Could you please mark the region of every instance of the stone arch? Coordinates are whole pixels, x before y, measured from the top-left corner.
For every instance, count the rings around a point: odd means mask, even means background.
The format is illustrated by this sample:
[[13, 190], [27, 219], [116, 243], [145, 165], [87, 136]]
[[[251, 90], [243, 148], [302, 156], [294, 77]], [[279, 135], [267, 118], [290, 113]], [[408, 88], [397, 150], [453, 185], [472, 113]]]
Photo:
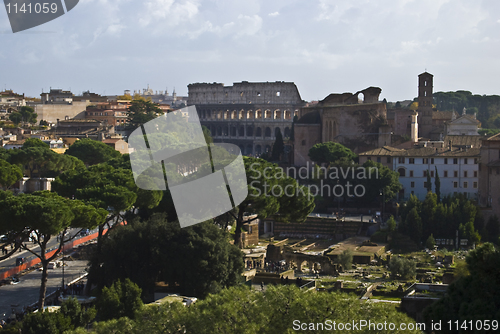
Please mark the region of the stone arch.
[[264, 137], [269, 138], [271, 137], [271, 129], [268, 127], [265, 128]]
[[255, 150], [255, 154], [259, 155], [263, 152], [262, 151], [261, 145], [256, 145]]
[[230, 117], [230, 113], [228, 110], [224, 112], [224, 119], [229, 119]]
[[252, 110], [248, 110], [247, 113], [247, 119], [254, 119], [255, 117], [255, 112]]
[[238, 132], [238, 136], [240, 137], [244, 137], [245, 135], [245, 128], [244, 126], [240, 126]]
[[217, 136], [222, 136], [222, 127], [220, 126], [218, 127], [217, 128]]
[[224, 136], [228, 136], [229, 134], [229, 128], [226, 124], [224, 127], [223, 125], [223, 134]]
[[274, 111], [274, 119], [281, 119], [282, 117], [282, 111], [278, 109]]
[[254, 135], [253, 132], [253, 125], [248, 125], [246, 129], [246, 135], [252, 137]]
[[262, 119], [262, 111], [263, 110], [260, 109], [256, 110], [256, 119]]
[[262, 129], [259, 127], [256, 128], [256, 132], [255, 136], [258, 137], [262, 137]]
[[285, 110], [284, 115], [284, 119], [287, 119], [288, 120], [292, 118], [291, 116], [291, 112], [289, 110]]
[[266, 109], [265, 112], [265, 119], [272, 119], [272, 111], [268, 109]]
[[231, 115], [231, 119], [237, 119], [237, 111], [233, 110], [235, 111], [232, 111]]
[[242, 120], [246, 117], [244, 117], [245, 115], [244, 114], [244, 110], [240, 110], [239, 113], [239, 117], [237, 117], [241, 120]]
[[231, 126], [230, 129], [230, 134], [233, 138], [234, 137], [237, 135], [237, 130], [235, 126]]
[[400, 177], [405, 177], [406, 175], [406, 168], [402, 167], [401, 167], [397, 170], [398, 172]]
[[221, 111], [220, 110], [217, 114], [217, 118], [219, 119], [223, 119], [223, 112]]
[[248, 144], [246, 147], [246, 152], [245, 150], [246, 155], [252, 155], [253, 153], [253, 149], [252, 144]]

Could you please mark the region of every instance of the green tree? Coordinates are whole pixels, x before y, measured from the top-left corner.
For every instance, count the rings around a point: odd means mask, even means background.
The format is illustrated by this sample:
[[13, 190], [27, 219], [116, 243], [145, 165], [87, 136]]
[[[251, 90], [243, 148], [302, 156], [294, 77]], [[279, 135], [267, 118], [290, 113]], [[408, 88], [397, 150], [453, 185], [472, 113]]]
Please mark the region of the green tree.
[[387, 221], [387, 231], [390, 233], [392, 233], [396, 231], [396, 226], [397, 228], [396, 222], [394, 218], [395, 217], [391, 215], [389, 219]]
[[83, 167], [83, 163], [78, 159], [74, 157], [59, 154], [53, 151], [48, 146], [35, 146], [38, 140], [38, 139], [30, 141], [20, 149], [10, 151], [10, 163], [24, 167], [28, 177], [54, 177], [63, 171], [77, 169]]
[[96, 314], [96, 309], [93, 307], [87, 309], [83, 308], [76, 297], [71, 297], [62, 302], [61, 307], [59, 312], [66, 318], [70, 319], [71, 325], [73, 329], [86, 326], [88, 324], [95, 318]]
[[[248, 196], [238, 207], [238, 215], [235, 217], [236, 221], [236, 228], [234, 236], [234, 242], [237, 246], [241, 244], [241, 230], [245, 222], [250, 222], [256, 219], [264, 219], [272, 214], [274, 219], [285, 222], [303, 222], [314, 208], [314, 198], [310, 193], [308, 188], [298, 184], [296, 180], [286, 175], [283, 169], [262, 159], [248, 157], [244, 157], [248, 188]], [[254, 218], [246, 219], [245, 214], [256, 215]]]
[[36, 124], [37, 120], [37, 115], [32, 107], [26, 106], [24, 106], [20, 108], [19, 113], [21, 114], [23, 123], [27, 123]]
[[395, 256], [390, 259], [389, 265], [389, 270], [393, 278], [411, 279], [415, 277], [416, 273], [416, 263], [412, 260]]
[[[70, 228], [92, 229], [103, 222], [107, 214], [105, 210], [97, 210], [92, 206], [86, 205], [80, 201], [69, 200], [47, 191], [42, 191], [31, 194], [21, 194], [17, 196], [7, 195], [0, 196], [0, 216], [3, 222], [0, 226], [10, 227], [17, 226], [17, 240], [22, 244], [22, 248], [39, 258], [42, 265], [42, 270], [39, 300], [39, 308], [44, 309], [48, 271], [48, 265], [60, 252], [65, 242], [75, 237], [61, 237], [56, 250], [53, 254], [49, 254], [48, 243], [52, 237], [62, 233], [62, 235]], [[39, 248], [38, 252], [26, 247], [23, 243], [30, 234], [35, 235], [34, 240]]]
[[284, 147], [283, 138], [281, 132], [281, 131], [278, 127], [278, 130], [276, 134], [276, 138], [274, 144], [272, 148], [271, 160], [274, 161], [279, 161], [281, 156], [284, 152]]
[[357, 181], [364, 186], [365, 192], [364, 198], [371, 200], [379, 198], [381, 191], [386, 203], [395, 197], [402, 187], [399, 181], [399, 176], [398, 172], [393, 171], [387, 167], [379, 163], [369, 160], [362, 165], [362, 167], [366, 174], [366, 176]]
[[315, 144], [309, 151], [309, 158], [313, 161], [319, 164], [329, 164], [338, 160], [342, 158], [346, 158], [350, 160], [354, 159], [356, 156], [351, 150], [344, 146], [338, 143], [329, 142]]
[[432, 233], [431, 234], [427, 239], [426, 242], [426, 246], [427, 248], [432, 250], [433, 249], [434, 249], [436, 243]]
[[[263, 292], [250, 290], [240, 286], [224, 290], [220, 293], [211, 295], [205, 299], [197, 302], [189, 307], [185, 307], [177, 302], [161, 305], [144, 307], [135, 321], [121, 320], [98, 323], [94, 326], [97, 334], [106, 333], [132, 333], [139, 332], [155, 334], [160, 333], [195, 333], [199, 334], [212, 333], [228, 334], [237, 333], [259, 333], [263, 334], [286, 333], [292, 333], [300, 331], [299, 322], [306, 325], [309, 333], [325, 333], [333, 330], [333, 320], [337, 323], [350, 323], [368, 319], [373, 323], [394, 323], [396, 329], [392, 331], [388, 328], [383, 333], [398, 333], [400, 324], [414, 322], [408, 316], [385, 303], [360, 303], [356, 296], [340, 293], [305, 293], [294, 285], [284, 286], [270, 286]], [[374, 330], [367, 327], [342, 331], [348, 333], [373, 333]], [[324, 329], [317, 328], [316, 323], [326, 323]], [[417, 329], [407, 333], [420, 333]]]
[[16, 126], [21, 122], [22, 122], [22, 115], [18, 112], [12, 112], [9, 116], [9, 120], [13, 122]]
[[9, 164], [7, 161], [0, 159], [0, 187], [5, 190], [9, 189], [13, 184], [22, 179], [23, 175], [21, 170], [18, 166]]
[[[451, 320], [453, 322], [460, 318], [460, 324], [471, 321], [474, 323], [479, 320], [486, 320], [497, 319], [500, 315], [500, 252], [490, 243], [485, 243], [469, 253], [466, 258], [468, 269], [471, 275], [464, 275], [450, 285], [444, 297], [439, 300], [425, 309], [424, 313], [424, 317], [427, 323], [440, 319], [444, 324]], [[442, 326], [442, 333], [469, 333], [473, 331], [461, 329], [457, 331], [453, 328], [451, 329], [447, 326]]]
[[127, 317], [131, 319], [135, 318], [138, 311], [142, 308], [143, 304], [141, 297], [141, 290], [137, 284], [133, 283], [130, 279], [126, 278], [123, 282], [119, 280], [115, 282], [109, 287], [104, 287], [97, 302], [97, 311], [100, 319], [102, 320], [117, 319], [123, 317]]
[[414, 241], [418, 244], [420, 244], [421, 239], [422, 235], [422, 221], [415, 207], [414, 209], [411, 209], [406, 219], [405, 223], [408, 233], [407, 233], [412, 239]]
[[430, 172], [431, 171], [427, 170], [427, 175], [426, 188], [428, 192], [432, 192], [432, 184], [431, 179]]
[[342, 266], [343, 268], [350, 269], [352, 264], [353, 257], [353, 253], [351, 250], [345, 249], [339, 256], [339, 262]]
[[58, 312], [48, 313], [50, 312], [37, 312], [28, 314], [23, 318], [22, 325], [22, 333], [33, 334], [44, 334], [48, 333], [55, 334], [62, 334], [72, 329], [71, 324], [71, 319], [64, 316], [62, 313]]
[[121, 154], [110, 146], [106, 145], [105, 143], [90, 139], [91, 138], [85, 138], [77, 141], [66, 150], [65, 154], [73, 156], [81, 160], [87, 165], [93, 165], [101, 163], [106, 162], [111, 159], [117, 159]]
[[136, 128], [141, 125], [146, 123], [154, 119], [158, 116], [164, 112], [158, 107], [158, 104], [156, 104], [151, 101], [143, 99], [134, 99], [128, 109], [128, 122], [132, 128]]
[[199, 297], [203, 297], [210, 293], [218, 292], [222, 288], [240, 283], [241, 274], [244, 268], [241, 251], [235, 246], [228, 243], [226, 232], [208, 221], [181, 229], [177, 221], [167, 221], [164, 214], [156, 214], [146, 221], [131, 221], [128, 225], [117, 228], [109, 238], [104, 241], [101, 258], [95, 258], [91, 261], [90, 276], [93, 281], [100, 281], [101, 285], [109, 284], [113, 281], [127, 277], [140, 286], [145, 298], [149, 298], [154, 294], [155, 282], [162, 281], [171, 286], [176, 286], [178, 292]]
[[437, 203], [440, 203], [441, 201], [441, 195], [440, 186], [441, 184], [437, 168], [437, 166], [435, 166], [435, 193], [437, 197]]

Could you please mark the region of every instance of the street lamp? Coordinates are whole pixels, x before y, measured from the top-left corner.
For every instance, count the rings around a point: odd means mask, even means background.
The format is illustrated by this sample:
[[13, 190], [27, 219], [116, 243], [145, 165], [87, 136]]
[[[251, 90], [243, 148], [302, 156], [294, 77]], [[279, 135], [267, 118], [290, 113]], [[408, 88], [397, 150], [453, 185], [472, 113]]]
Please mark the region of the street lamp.
[[382, 189], [380, 190], [380, 194], [382, 197], [382, 207], [381, 218], [381, 222], [385, 221], [384, 220], [385, 203], [385, 194], [384, 189]]

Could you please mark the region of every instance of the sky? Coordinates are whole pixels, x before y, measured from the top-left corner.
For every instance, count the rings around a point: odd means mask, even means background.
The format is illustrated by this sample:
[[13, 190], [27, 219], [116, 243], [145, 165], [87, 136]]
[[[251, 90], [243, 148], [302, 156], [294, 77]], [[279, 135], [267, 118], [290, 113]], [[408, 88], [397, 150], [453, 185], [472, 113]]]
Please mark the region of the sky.
[[99, 94], [112, 95], [123, 94], [124, 90], [140, 90], [149, 86], [154, 90], [176, 90], [178, 95], [187, 95], [187, 85], [196, 82], [219, 82], [229, 86], [234, 82], [247, 81], [251, 82], [280, 81], [295, 82], [304, 101], [321, 100], [331, 93], [356, 92], [373, 85], [382, 89], [380, 97], [392, 101], [411, 99], [417, 96], [417, 76], [426, 70], [434, 75], [434, 91], [468, 90], [475, 94], [500, 94], [500, 0], [373, 0], [344, 1], [340, 0], [134, 0], [81, 0], [73, 10], [48, 23], [22, 32], [12, 33], [6, 11], [0, 7], [0, 90], [12, 89], [16, 92], [39, 97], [40, 92], [55, 88], [70, 90], [76, 94], [89, 90]]

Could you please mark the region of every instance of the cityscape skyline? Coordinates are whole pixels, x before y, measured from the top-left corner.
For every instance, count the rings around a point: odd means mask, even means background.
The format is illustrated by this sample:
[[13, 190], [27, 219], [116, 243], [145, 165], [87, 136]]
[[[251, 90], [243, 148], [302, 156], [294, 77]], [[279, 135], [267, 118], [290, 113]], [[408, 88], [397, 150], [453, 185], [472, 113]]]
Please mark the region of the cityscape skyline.
[[369, 86], [376, 86], [382, 89], [381, 97], [393, 102], [417, 97], [415, 75], [426, 70], [436, 76], [434, 91], [470, 90], [473, 94], [488, 95], [498, 94], [494, 79], [500, 74], [500, 68], [495, 57], [500, 48], [499, 39], [495, 34], [500, 23], [499, 4], [488, 0], [476, 3], [441, 1], [362, 2], [349, 4], [326, 0], [303, 3], [299, 1], [276, 1], [272, 3], [232, 1], [168, 0], [152, 0], [139, 4], [126, 0], [82, 0], [75, 9], [56, 20], [24, 32], [12, 34], [5, 11], [0, 11], [0, 40], [4, 46], [0, 52], [0, 61], [5, 64], [0, 89], [9, 89], [35, 97], [50, 87], [71, 90], [76, 94], [89, 90], [102, 95], [120, 95], [125, 90], [141, 89], [149, 85], [154, 90], [176, 89], [178, 96], [187, 96], [187, 84], [199, 82], [219, 82], [228, 86], [240, 81], [259, 82], [287, 81], [296, 83], [302, 98], [308, 101], [322, 99], [331, 93], [354, 92]]

